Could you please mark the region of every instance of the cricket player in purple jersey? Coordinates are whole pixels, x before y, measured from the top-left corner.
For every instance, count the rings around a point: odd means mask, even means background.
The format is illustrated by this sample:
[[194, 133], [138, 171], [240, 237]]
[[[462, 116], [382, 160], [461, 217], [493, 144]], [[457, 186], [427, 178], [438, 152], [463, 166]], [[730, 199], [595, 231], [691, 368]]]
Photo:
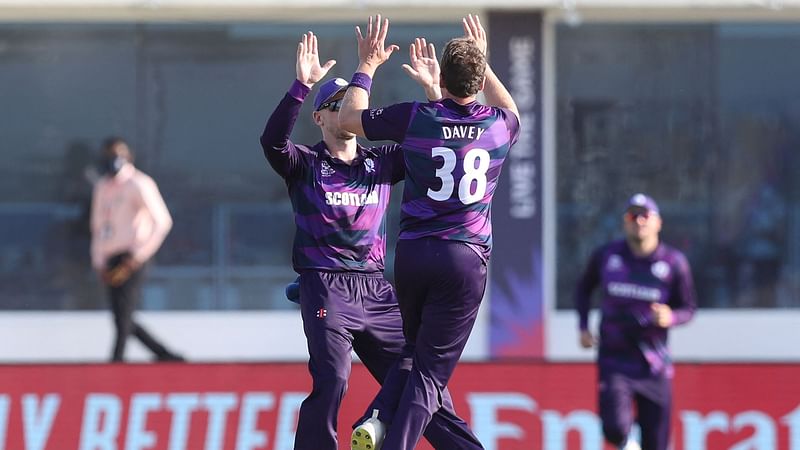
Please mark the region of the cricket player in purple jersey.
[[[385, 248], [385, 215], [392, 185], [404, 179], [404, 167], [399, 145], [366, 148], [357, 144], [355, 135], [338, 127], [337, 112], [348, 83], [341, 79], [333, 79], [322, 84], [314, 100], [313, 119], [322, 131], [323, 140], [312, 146], [296, 144], [288, 140], [303, 103], [315, 82], [319, 82], [336, 62], [331, 60], [320, 66], [316, 36], [308, 31], [298, 45], [296, 70], [297, 78], [268, 120], [260, 141], [266, 157], [272, 167], [286, 182], [294, 213], [296, 228], [293, 252], [293, 267], [300, 275], [299, 300], [310, 358], [309, 370], [313, 380], [312, 392], [301, 405], [294, 446], [297, 450], [337, 450], [337, 416], [351, 370], [351, 350], [355, 351], [373, 376], [380, 382], [400, 355], [404, 345], [401, 316], [392, 287], [383, 277]], [[473, 448], [476, 440], [464, 422], [454, 414], [449, 393], [444, 393], [446, 407], [434, 419], [424, 435], [438, 449]], [[426, 86], [426, 95], [439, 98], [438, 86]]]
[[[443, 407], [442, 395], [462, 353], [474, 324], [486, 285], [487, 265], [491, 250], [491, 203], [503, 163], [519, 132], [518, 110], [511, 96], [486, 63], [486, 35], [477, 17], [469, 16], [463, 20], [465, 37], [453, 39], [444, 48], [440, 69], [436, 63], [433, 46], [429, 46], [432, 63], [424, 65], [437, 75], [443, 94], [443, 99], [425, 103], [409, 102], [368, 110], [370, 85], [376, 69], [390, 57], [396, 46], [384, 47], [389, 21], [377, 16], [369, 19], [366, 36], [356, 27], [359, 63], [339, 114], [341, 128], [373, 140], [392, 140], [402, 145], [406, 174], [401, 211], [401, 226], [395, 261], [396, 287], [411, 361], [398, 367], [388, 376], [379, 393], [351, 437], [351, 448], [361, 450], [381, 449], [386, 450], [413, 449], [433, 415]], [[476, 97], [482, 89], [488, 105], [477, 102]]]
[[[667, 345], [668, 328], [691, 321], [696, 309], [696, 297], [689, 263], [681, 252], [661, 242], [659, 238], [662, 222], [656, 202], [645, 194], [636, 194], [630, 198], [623, 217], [625, 239], [608, 243], [595, 251], [577, 285], [575, 303], [579, 317], [580, 343], [586, 349], [598, 344], [599, 410], [605, 438], [611, 444], [627, 450], [640, 448], [638, 444], [628, 438], [633, 421], [633, 402], [637, 407], [638, 423], [641, 429], [641, 447], [645, 450], [666, 450], [669, 446], [672, 401], [671, 382], [674, 372]], [[592, 291], [599, 285], [602, 289], [599, 341], [589, 330], [588, 321]]]

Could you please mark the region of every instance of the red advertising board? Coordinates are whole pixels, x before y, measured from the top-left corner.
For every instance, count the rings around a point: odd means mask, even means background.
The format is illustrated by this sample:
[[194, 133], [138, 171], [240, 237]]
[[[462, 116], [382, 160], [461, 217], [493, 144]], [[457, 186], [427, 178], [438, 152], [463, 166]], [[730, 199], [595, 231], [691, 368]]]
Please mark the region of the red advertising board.
[[[292, 449], [297, 410], [311, 383], [304, 364], [112, 364], [106, 365], [30, 365], [0, 366], [0, 450], [221, 450]], [[509, 364], [460, 364], [450, 386], [459, 413], [469, 422], [487, 450], [603, 450], [595, 403], [595, 370], [592, 364], [513, 363]], [[800, 450], [800, 365], [686, 364], [677, 366], [673, 435], [674, 450], [771, 449]], [[346, 450], [350, 424], [362, 411], [378, 387], [361, 365], [355, 365], [340, 417], [341, 448]]]

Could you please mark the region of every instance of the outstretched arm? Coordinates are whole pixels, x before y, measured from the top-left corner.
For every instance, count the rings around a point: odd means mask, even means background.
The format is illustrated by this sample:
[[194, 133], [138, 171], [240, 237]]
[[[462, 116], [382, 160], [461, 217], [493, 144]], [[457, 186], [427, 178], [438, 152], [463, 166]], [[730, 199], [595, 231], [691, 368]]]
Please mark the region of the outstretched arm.
[[[511, 110], [516, 116], [519, 122], [519, 111], [514, 101], [509, 92], [493, 71], [489, 65], [487, 56], [487, 62], [485, 74], [485, 83], [483, 91], [486, 102], [489, 106], [501, 107]], [[487, 35], [477, 15], [470, 15], [462, 19], [465, 36], [473, 39], [478, 47], [486, 54], [488, 46]]]
[[389, 20], [385, 18], [381, 20], [381, 15], [369, 16], [366, 36], [363, 36], [360, 27], [356, 26], [356, 33], [358, 48], [359, 64], [344, 98], [339, 114], [339, 123], [341, 128], [361, 136], [365, 136], [361, 120], [361, 114], [369, 105], [369, 92], [373, 76], [380, 65], [387, 61], [395, 50], [399, 50], [398, 46], [393, 44], [388, 47], [384, 47], [389, 25]]
[[486, 102], [489, 105], [507, 109], [514, 113], [514, 114], [520, 122], [520, 115], [517, 107], [509, 92], [493, 71], [489, 65], [487, 64], [485, 75], [486, 80], [483, 91]]
[[303, 102], [314, 84], [323, 78], [336, 63], [335, 59], [331, 60], [320, 66], [317, 37], [310, 31], [302, 36], [297, 48], [296, 79], [284, 97], [269, 118], [260, 139], [261, 146], [266, 157], [272, 167], [283, 177], [287, 177], [300, 163], [300, 157], [294, 145], [288, 140], [300, 111]]

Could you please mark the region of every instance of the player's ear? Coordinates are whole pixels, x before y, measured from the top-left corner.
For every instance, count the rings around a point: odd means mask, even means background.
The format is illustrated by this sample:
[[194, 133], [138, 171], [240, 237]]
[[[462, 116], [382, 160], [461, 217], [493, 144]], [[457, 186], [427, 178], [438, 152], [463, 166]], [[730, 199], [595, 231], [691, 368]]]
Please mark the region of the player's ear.
[[316, 125], [321, 126], [323, 125], [321, 115], [319, 111], [316, 111], [312, 112], [312, 117]]
[[479, 91], [483, 91], [485, 86], [486, 79], [485, 75], [482, 79], [480, 86]]

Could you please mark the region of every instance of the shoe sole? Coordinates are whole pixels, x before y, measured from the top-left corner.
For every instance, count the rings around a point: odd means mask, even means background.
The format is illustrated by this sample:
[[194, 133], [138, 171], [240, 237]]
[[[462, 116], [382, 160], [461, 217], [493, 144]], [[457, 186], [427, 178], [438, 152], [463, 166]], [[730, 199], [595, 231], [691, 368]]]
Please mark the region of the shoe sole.
[[353, 432], [351, 436], [351, 450], [380, 450], [380, 448], [375, 446], [374, 442], [374, 438], [371, 433], [360, 427], [357, 427]]

